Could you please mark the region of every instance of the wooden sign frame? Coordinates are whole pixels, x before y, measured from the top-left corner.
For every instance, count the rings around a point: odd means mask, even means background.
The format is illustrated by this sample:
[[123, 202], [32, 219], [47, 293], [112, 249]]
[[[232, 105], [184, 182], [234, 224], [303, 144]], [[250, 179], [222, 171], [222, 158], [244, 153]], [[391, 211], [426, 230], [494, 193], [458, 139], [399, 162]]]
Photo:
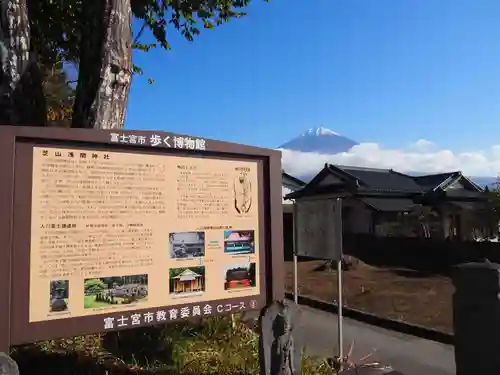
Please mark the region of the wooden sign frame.
[[[98, 130], [0, 126], [0, 162], [2, 173], [0, 186], [0, 294], [2, 301], [0, 305], [0, 351], [8, 352], [11, 346], [39, 341], [164, 323], [183, 318], [193, 318], [196, 309], [198, 317], [210, 309], [210, 315], [233, 313], [261, 309], [273, 300], [284, 299], [284, 277], [281, 181], [281, 155], [279, 151], [163, 132], [120, 130]], [[139, 307], [130, 311], [110, 312], [76, 317], [30, 322], [30, 237], [32, 221], [32, 189], [34, 150], [43, 147], [50, 149], [76, 149], [147, 155], [176, 156], [225, 160], [253, 161], [258, 163], [258, 242], [258, 270], [260, 290], [258, 294], [250, 297], [233, 297], [221, 300], [146, 308]], [[168, 314], [169, 310], [183, 309], [193, 314]], [[130, 324], [120, 326], [117, 320], [126, 318]]]

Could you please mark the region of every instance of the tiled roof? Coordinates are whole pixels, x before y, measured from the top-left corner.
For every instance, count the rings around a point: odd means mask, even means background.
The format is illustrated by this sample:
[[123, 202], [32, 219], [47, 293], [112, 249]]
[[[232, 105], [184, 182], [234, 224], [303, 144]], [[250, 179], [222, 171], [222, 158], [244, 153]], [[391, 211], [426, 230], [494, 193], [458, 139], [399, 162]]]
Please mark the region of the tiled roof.
[[282, 179], [283, 181], [287, 180], [291, 182], [294, 185], [298, 187], [302, 187], [302, 186], [306, 185], [306, 183], [299, 179], [289, 174], [284, 171], [282, 171]]
[[413, 177], [416, 183], [423, 187], [427, 191], [435, 188], [445, 181], [447, 179], [451, 177], [458, 176], [459, 172], [447, 172], [449, 173], [444, 173], [428, 175], [419, 176]]
[[361, 183], [360, 190], [394, 191], [407, 192], [413, 192], [418, 193], [422, 192], [421, 186], [415, 182], [415, 180], [410, 176], [388, 169], [361, 168], [346, 166], [331, 166], [334, 168], [338, 168], [352, 176]]
[[[332, 194], [339, 196], [353, 194], [359, 197], [372, 198], [389, 198], [393, 199], [406, 198], [428, 195], [438, 186], [447, 180], [451, 181], [456, 177], [461, 177], [461, 172], [454, 172], [420, 176], [415, 177], [389, 169], [378, 169], [326, 164], [324, 168], [303, 188], [287, 195], [286, 199], [292, 199], [315, 195]], [[473, 200], [481, 199], [479, 192], [459, 189], [457, 192], [447, 189], [445, 195], [452, 199]], [[329, 173], [338, 178], [339, 183], [323, 183]], [[372, 201], [376, 207], [379, 202]], [[393, 209], [384, 207], [383, 210], [391, 210]]]

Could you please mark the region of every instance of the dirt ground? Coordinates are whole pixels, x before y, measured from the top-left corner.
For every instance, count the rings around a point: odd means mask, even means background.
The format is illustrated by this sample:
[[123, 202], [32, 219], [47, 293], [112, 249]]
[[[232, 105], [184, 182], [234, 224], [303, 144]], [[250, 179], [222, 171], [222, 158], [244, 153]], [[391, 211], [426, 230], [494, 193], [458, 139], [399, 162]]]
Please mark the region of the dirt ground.
[[[343, 291], [344, 305], [353, 308], [371, 313], [379, 316], [402, 321], [432, 328], [445, 332], [452, 333], [452, 294], [454, 289], [450, 279], [446, 277], [437, 275], [423, 275], [411, 270], [401, 269], [390, 269], [374, 267], [360, 261], [350, 269], [343, 272]], [[302, 261], [298, 266], [299, 291], [300, 295], [327, 301], [337, 301], [337, 282], [336, 271], [322, 267], [325, 262], [321, 261]], [[286, 262], [286, 284], [288, 292], [293, 292], [293, 262]]]

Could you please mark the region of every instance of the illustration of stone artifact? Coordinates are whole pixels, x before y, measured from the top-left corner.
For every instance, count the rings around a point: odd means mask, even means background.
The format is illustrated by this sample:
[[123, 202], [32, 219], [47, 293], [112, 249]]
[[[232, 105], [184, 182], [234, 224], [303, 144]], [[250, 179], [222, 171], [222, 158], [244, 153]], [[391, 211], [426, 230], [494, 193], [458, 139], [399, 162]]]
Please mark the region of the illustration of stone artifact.
[[234, 206], [236, 211], [241, 214], [243, 213], [247, 213], [250, 211], [252, 203], [252, 197], [251, 184], [246, 173], [242, 173], [233, 181], [234, 199]]

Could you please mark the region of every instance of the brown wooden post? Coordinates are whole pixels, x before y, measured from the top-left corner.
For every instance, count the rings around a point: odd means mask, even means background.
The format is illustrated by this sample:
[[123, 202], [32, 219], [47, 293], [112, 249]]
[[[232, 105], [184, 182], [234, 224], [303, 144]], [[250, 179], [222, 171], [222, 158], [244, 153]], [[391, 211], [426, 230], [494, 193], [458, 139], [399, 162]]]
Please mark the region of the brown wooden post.
[[0, 296], [1, 300], [0, 307], [0, 352], [9, 353], [10, 343], [10, 322], [11, 312], [10, 308], [11, 294], [11, 260], [12, 238], [12, 222], [14, 186], [14, 161], [15, 139], [13, 134], [3, 129], [0, 133], [0, 150], [3, 150], [3, 154], [6, 158], [2, 162], [0, 190], [0, 204], [1, 210], [5, 213], [0, 215]]

